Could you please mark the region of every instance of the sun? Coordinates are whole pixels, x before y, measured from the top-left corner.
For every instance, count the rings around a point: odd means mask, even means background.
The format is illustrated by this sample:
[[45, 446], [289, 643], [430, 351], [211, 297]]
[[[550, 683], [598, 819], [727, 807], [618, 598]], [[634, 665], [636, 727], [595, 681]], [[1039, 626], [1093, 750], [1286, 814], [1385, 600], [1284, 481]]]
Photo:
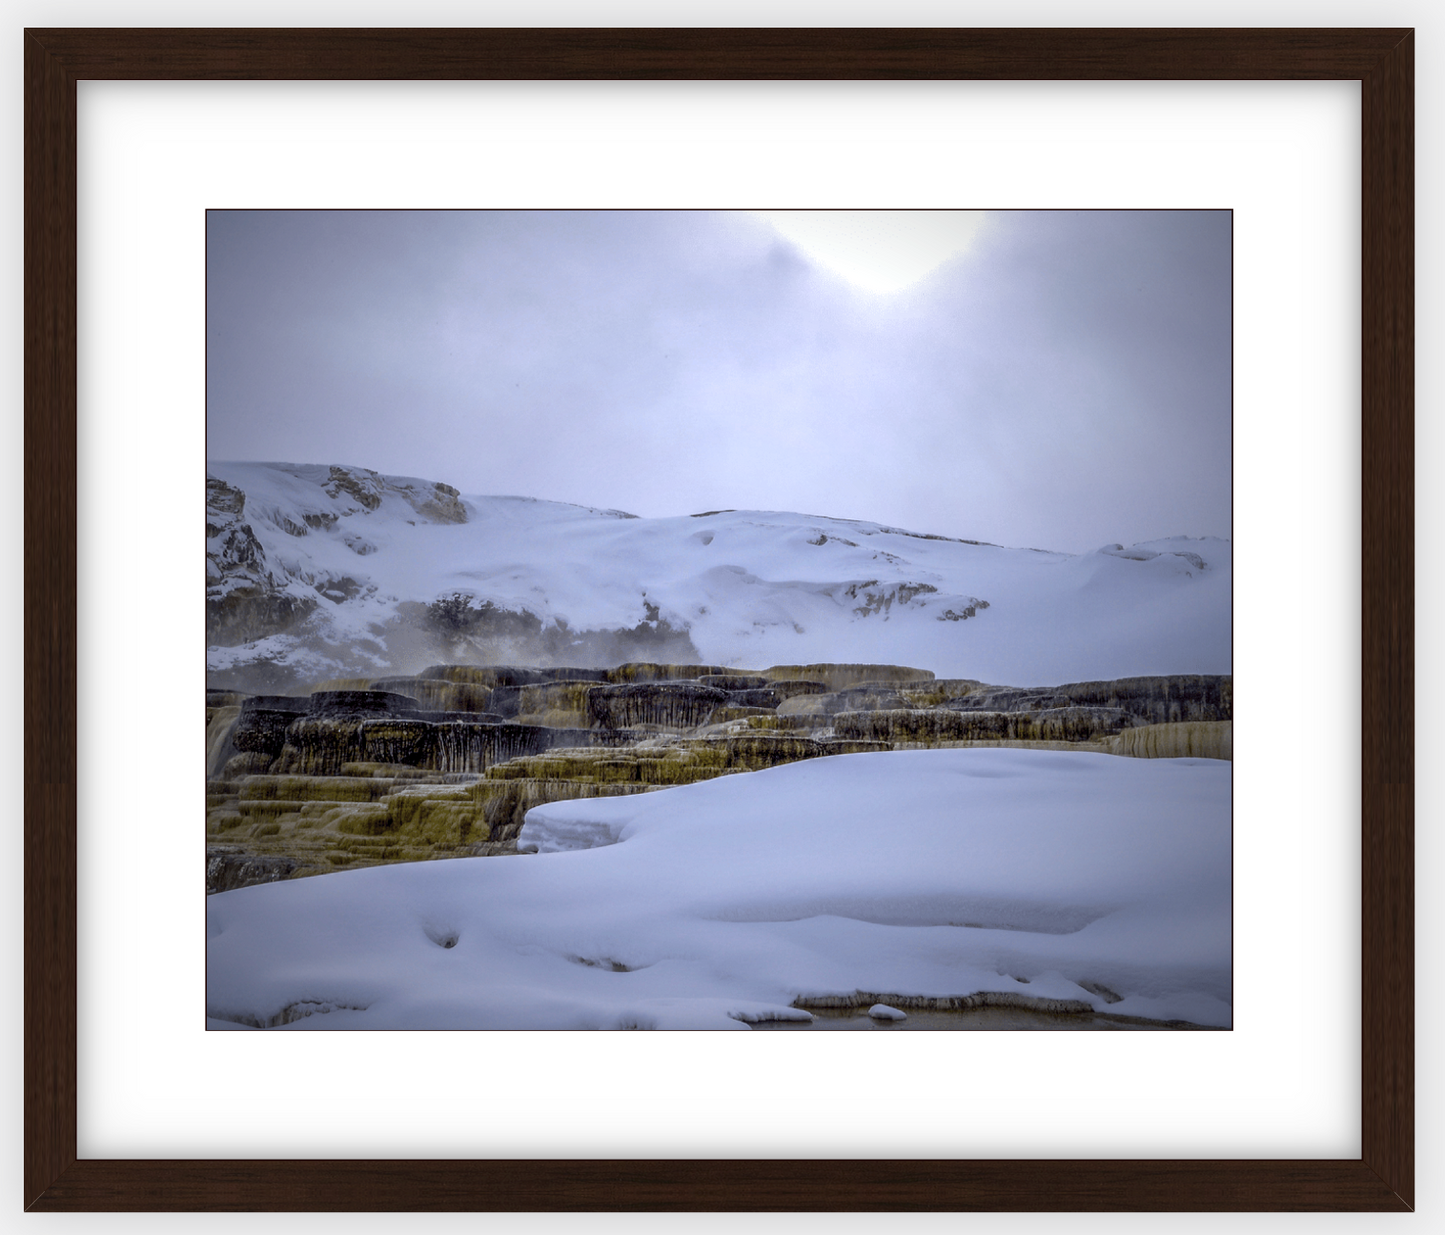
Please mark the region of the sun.
[[947, 210], [786, 210], [752, 212], [803, 251], [811, 260], [861, 288], [875, 293], [893, 294], [915, 284], [950, 259], [968, 249], [986, 220], [986, 212]]

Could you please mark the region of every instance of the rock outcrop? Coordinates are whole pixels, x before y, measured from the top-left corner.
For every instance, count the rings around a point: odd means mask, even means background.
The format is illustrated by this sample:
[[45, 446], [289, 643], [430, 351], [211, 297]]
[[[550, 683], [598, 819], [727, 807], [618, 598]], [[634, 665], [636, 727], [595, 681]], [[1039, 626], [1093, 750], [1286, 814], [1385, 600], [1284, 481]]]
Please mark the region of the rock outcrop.
[[1111, 753], [1143, 758], [1177, 758], [1184, 757], [1232, 760], [1232, 720], [1216, 720], [1149, 725], [1123, 730], [1111, 740], [1109, 746]]
[[963, 710], [998, 711], [1038, 710], [1079, 706], [1121, 709], [1135, 719], [1135, 723], [1162, 724], [1230, 719], [1232, 715], [1232, 678], [1227, 675], [1179, 675], [1175, 676], [1128, 678], [1105, 682], [1082, 682], [1047, 688], [1018, 688], [981, 686], [946, 701], [943, 705]]
[[771, 683], [782, 681], [802, 681], [822, 684], [826, 691], [837, 691], [864, 683], [905, 683], [932, 682], [935, 676], [932, 671], [893, 665], [865, 664], [812, 664], [808, 665], [779, 665], [763, 671], [759, 674]]
[[1088, 743], [1113, 735], [1129, 725], [1131, 719], [1123, 709], [1066, 707], [1031, 711], [1012, 712], [935, 709], [855, 711], [840, 713], [833, 717], [834, 730], [840, 737], [888, 742], [892, 746], [932, 746], [983, 741], [996, 741]]
[[673, 732], [685, 732], [706, 723], [717, 708], [729, 699], [728, 692], [690, 682], [652, 681], [625, 685], [592, 687], [587, 694], [588, 712], [598, 726], [610, 730], [636, 727]]
[[380, 509], [388, 497], [416, 523], [462, 524], [468, 516], [457, 489], [441, 483], [384, 476], [368, 469], [336, 466], [291, 468], [276, 464], [277, 473], [289, 477], [302, 496], [292, 503], [267, 502], [249, 511], [246, 491], [213, 474], [207, 476], [207, 643], [211, 646], [235, 646], [294, 630], [326, 602], [337, 604], [375, 589], [353, 575], [337, 570], [305, 570], [299, 574], [270, 563], [257, 527], [270, 528], [294, 539], [315, 535], [334, 537], [354, 555], [364, 557], [376, 550], [361, 528], [365, 516]]
[[303, 696], [207, 692], [208, 890], [386, 862], [513, 853], [526, 810], [557, 800], [636, 793], [831, 755], [920, 747], [984, 744], [1076, 749], [1130, 756], [1231, 758], [1232, 679], [1192, 675], [1022, 688], [935, 677], [926, 670], [880, 665], [810, 665], [727, 672], [717, 666], [633, 662], [606, 670], [436, 664], [417, 676], [329, 680]]
[[292, 587], [289, 580], [270, 571], [263, 546], [245, 517], [245, 493], [220, 480], [208, 477], [206, 524], [207, 558], [206, 624], [208, 644], [234, 645], [289, 630], [307, 617], [320, 601]]

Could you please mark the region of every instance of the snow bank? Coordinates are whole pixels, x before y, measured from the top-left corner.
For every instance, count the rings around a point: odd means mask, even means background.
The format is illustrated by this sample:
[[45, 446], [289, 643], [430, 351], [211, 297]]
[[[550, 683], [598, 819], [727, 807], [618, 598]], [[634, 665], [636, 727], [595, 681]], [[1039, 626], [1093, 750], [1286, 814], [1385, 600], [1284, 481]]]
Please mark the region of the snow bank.
[[[856, 520], [783, 512], [738, 511], [642, 520], [615, 512], [529, 498], [473, 496], [457, 499], [466, 521], [437, 521], [419, 513], [417, 497], [431, 483], [404, 477], [375, 477], [375, 509], [364, 509], [346, 489], [329, 494], [326, 468], [212, 462], [208, 474], [247, 494], [243, 513], [272, 569], [318, 605], [304, 627], [249, 644], [208, 649], [208, 667], [215, 674], [266, 661], [312, 670], [319, 677], [413, 672], [438, 656], [406, 664], [399, 637], [384, 630], [403, 602], [426, 602], [457, 592], [575, 630], [632, 628], [652, 604], [675, 629], [686, 629], [702, 662], [753, 669], [788, 663], [895, 663], [929, 668], [940, 676], [1029, 685], [1159, 674], [1231, 672], [1232, 545], [1226, 540], [1181, 537], [1075, 555], [985, 544]], [[543, 663], [518, 650], [514, 663]]]
[[224, 892], [208, 899], [208, 1016], [224, 1021], [296, 1029], [742, 1028], [757, 1020], [800, 1017], [793, 1000], [872, 992], [880, 996], [951, 998], [984, 992], [1087, 1004], [1100, 1011], [1219, 1025], [1231, 1024], [1231, 765], [1211, 760], [1133, 760], [1079, 753], [962, 749], [838, 756], [631, 797], [558, 803], [531, 810], [521, 840], [537, 857], [464, 859], [382, 867]]

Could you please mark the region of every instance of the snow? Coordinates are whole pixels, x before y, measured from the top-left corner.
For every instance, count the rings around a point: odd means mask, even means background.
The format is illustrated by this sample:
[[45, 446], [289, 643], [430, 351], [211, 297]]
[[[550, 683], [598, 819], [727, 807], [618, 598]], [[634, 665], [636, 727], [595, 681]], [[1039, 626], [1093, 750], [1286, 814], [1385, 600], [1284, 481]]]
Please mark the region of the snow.
[[1231, 766], [1207, 759], [1142, 760], [1083, 753], [974, 748], [835, 756], [641, 795], [550, 804], [530, 811], [521, 838], [536, 856], [465, 859], [377, 867], [243, 889], [208, 898], [208, 1017], [231, 1023], [310, 1029], [741, 1029], [762, 1019], [801, 1019], [794, 1000], [873, 992], [881, 998], [953, 997], [985, 992], [1084, 1003], [1104, 1013], [1231, 1025]]
[[[355, 579], [362, 592], [344, 603], [325, 597], [303, 630], [272, 637], [263, 655], [248, 647], [209, 649], [210, 670], [283, 658], [283, 647], [310, 652], [338, 677], [337, 649], [357, 642], [356, 673], [415, 672], [422, 664], [377, 665], [377, 655], [364, 649], [387, 640], [382, 627], [403, 601], [428, 601], [456, 591], [578, 630], [632, 628], [652, 603], [673, 626], [686, 627], [703, 662], [745, 668], [824, 661], [905, 664], [996, 683], [1037, 685], [1163, 673], [1231, 672], [1232, 545], [1226, 540], [1178, 537], [1077, 555], [973, 543], [863, 521], [784, 512], [735, 511], [650, 519], [525, 497], [464, 497], [467, 523], [431, 523], [404, 496], [432, 482], [389, 476], [381, 503], [369, 512], [345, 492], [332, 499], [323, 489], [326, 467], [212, 462], [208, 472], [247, 493], [243, 515], [263, 547], [268, 566], [313, 596], [331, 580]], [[336, 517], [331, 526], [305, 528], [307, 515]]]
[[[839, 756], [635, 796], [556, 803], [530, 811], [518, 845], [530, 855], [381, 867], [241, 890], [209, 898], [208, 1015], [219, 1023], [289, 1028], [740, 1028], [769, 1019], [808, 1019], [794, 1002], [872, 993], [867, 1003], [988, 993], [1042, 1001], [1072, 1001], [1115, 1014], [1231, 1024], [1230, 765], [1201, 759], [1141, 760], [1079, 753], [970, 749]], [[832, 661], [903, 664], [997, 683], [1036, 685], [1160, 673], [1231, 671], [1231, 545], [1181, 536], [1073, 555], [974, 543], [859, 521], [781, 512], [732, 511], [654, 519], [523, 497], [463, 497], [466, 523], [431, 521], [433, 482], [354, 470], [340, 487], [330, 466], [212, 463], [209, 473], [246, 493], [243, 514], [278, 582], [321, 599], [303, 627], [243, 646], [208, 650], [212, 671], [258, 662], [286, 666], [315, 678], [417, 671], [385, 646], [401, 604], [458, 592], [577, 630], [634, 627], [650, 606], [690, 636], [702, 662], [747, 668]]]
[[907, 1019], [907, 1014], [902, 1010], [883, 1003], [877, 1003], [868, 1008], [868, 1014], [872, 1019], [888, 1021], [897, 1021]]

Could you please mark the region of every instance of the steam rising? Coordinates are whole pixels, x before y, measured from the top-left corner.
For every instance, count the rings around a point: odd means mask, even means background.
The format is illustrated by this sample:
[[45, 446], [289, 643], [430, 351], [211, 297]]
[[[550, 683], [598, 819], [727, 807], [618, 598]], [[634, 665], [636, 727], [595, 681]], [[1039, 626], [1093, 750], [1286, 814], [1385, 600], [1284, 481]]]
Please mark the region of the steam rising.
[[[208, 452], [211, 458], [348, 461], [449, 482], [465, 493], [517, 493], [658, 517], [711, 509], [798, 510], [881, 521], [966, 538], [1074, 552], [1180, 534], [1230, 536], [1231, 220], [1228, 212], [997, 212], [966, 246], [920, 281], [885, 297], [854, 286], [764, 218], [729, 212], [215, 212], [208, 216]], [[855, 255], [900, 268], [921, 231], [957, 229], [927, 261], [961, 240], [960, 216], [866, 215], [883, 238], [851, 246]]]

